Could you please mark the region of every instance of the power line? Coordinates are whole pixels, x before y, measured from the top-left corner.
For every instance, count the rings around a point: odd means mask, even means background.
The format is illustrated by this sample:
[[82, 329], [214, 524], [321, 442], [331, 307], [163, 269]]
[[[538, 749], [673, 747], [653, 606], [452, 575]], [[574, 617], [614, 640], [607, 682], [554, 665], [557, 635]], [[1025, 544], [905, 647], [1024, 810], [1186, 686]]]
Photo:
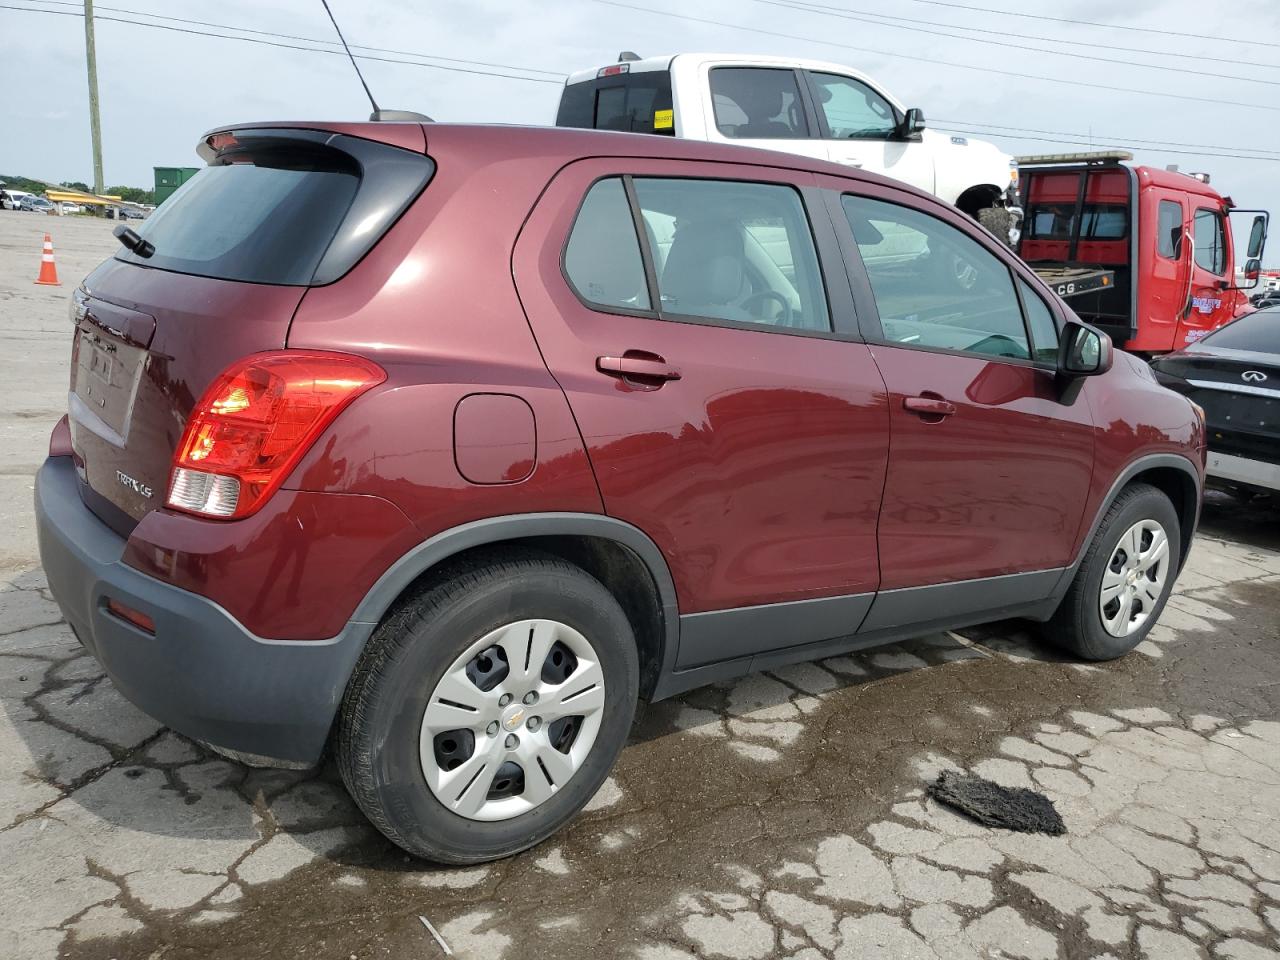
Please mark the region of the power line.
[[[988, 123], [979, 121], [937, 118], [935, 122], [942, 125], [951, 124], [966, 127], [984, 127], [1002, 130], [1070, 137], [1077, 137], [1082, 139], [1063, 142], [1074, 142], [1085, 143], [1099, 141], [1123, 142], [1127, 144], [1148, 146], [1157, 149], [1169, 147], [1183, 147], [1217, 149], [1222, 145], [1216, 145], [1160, 140], [1155, 140], [1109, 135], [1049, 130]], [[1280, 159], [1280, 151], [1243, 147], [1234, 148], [1252, 153], [1273, 154], [1274, 157], [1264, 156], [1257, 159]]]
[[[109, 21], [192, 35], [252, 43], [278, 48], [345, 57], [342, 51], [290, 44], [252, 37], [235, 36], [188, 28], [95, 14], [95, 21]], [[521, 75], [417, 61], [359, 54], [358, 59], [370, 61], [403, 64], [452, 72], [542, 83], [561, 85], [564, 80]], [[5, 9], [73, 17], [83, 17], [82, 13], [70, 11], [60, 11], [0, 4], [0, 9]], [[509, 69], [521, 69], [516, 66]]]
[[1014, 17], [1105, 29], [1122, 30], [1185, 38], [1203, 42], [1207, 40], [1270, 47], [1280, 47], [1280, 43], [1208, 35], [1132, 25], [1112, 24], [1083, 20], [1025, 13], [1020, 11], [989, 8], [941, 0], [910, 0], [914, 2], [974, 12], [990, 13], [1002, 16]]
[[[210, 27], [277, 38], [337, 46], [337, 42], [320, 38], [261, 30], [187, 18], [182, 18], [143, 11], [99, 5], [96, 9], [191, 25]], [[565, 72], [482, 61], [469, 60], [411, 51], [352, 44], [352, 49], [406, 56], [414, 56], [449, 62], [516, 70], [523, 72], [548, 75], [561, 80], [566, 76]], [[45, 4], [80, 8], [82, 0], [33, 0]]]
[[[1109, 144], [1087, 139], [1057, 139], [1050, 137], [1027, 135], [1013, 132], [1007, 133], [964, 129], [957, 127], [938, 127], [945, 132], [987, 137], [996, 136], [1010, 139], [1027, 140], [1064, 145], [1089, 145], [1099, 149], [1123, 149], [1126, 145], [1122, 143]], [[1250, 156], [1235, 154], [1160, 148], [1148, 148], [1156, 152], [1210, 158], [1220, 158], [1272, 162], [1280, 162], [1280, 157]]]
[[[905, 29], [993, 45], [1120, 64], [1192, 73], [1226, 79], [1269, 83], [1275, 81], [1260, 81], [1250, 77], [1220, 75], [1216, 73], [1204, 73], [1179, 67], [1104, 58], [1091, 55], [1026, 46], [1001, 40], [987, 40], [977, 37], [949, 34], [921, 26], [919, 18], [903, 17], [853, 8], [847, 8], [803, 0], [754, 0], [757, 2], [900, 29]], [[1023, 34], [1005, 30], [996, 30], [951, 23], [931, 23], [930, 27], [960, 30], [975, 33], [1058, 44], [1174, 58], [1181, 60], [1201, 60], [1211, 62], [1276, 69], [1280, 64], [1248, 61], [1230, 58], [1152, 50], [1046, 36]]]
[[637, 5], [616, 0], [592, 0], [597, 3], [635, 11], [780, 38], [827, 45], [890, 58], [902, 59], [1023, 79], [1029, 79], [1114, 92], [1121, 92], [1175, 99], [1190, 102], [1198, 102], [1274, 112], [1280, 112], [1280, 105], [1271, 105], [1239, 102], [1160, 91], [1131, 88], [1072, 79], [1030, 74], [887, 51], [843, 43], [828, 39], [778, 32]]

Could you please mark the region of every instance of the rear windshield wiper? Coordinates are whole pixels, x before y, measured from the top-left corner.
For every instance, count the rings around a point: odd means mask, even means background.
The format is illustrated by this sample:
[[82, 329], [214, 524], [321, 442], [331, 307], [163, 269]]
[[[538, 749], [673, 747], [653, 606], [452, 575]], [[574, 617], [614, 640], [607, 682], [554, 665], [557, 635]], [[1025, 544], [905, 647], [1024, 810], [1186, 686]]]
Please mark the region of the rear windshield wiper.
[[155, 246], [147, 241], [131, 228], [121, 223], [113, 231], [113, 235], [119, 240], [122, 245], [142, 258], [150, 258], [155, 252]]

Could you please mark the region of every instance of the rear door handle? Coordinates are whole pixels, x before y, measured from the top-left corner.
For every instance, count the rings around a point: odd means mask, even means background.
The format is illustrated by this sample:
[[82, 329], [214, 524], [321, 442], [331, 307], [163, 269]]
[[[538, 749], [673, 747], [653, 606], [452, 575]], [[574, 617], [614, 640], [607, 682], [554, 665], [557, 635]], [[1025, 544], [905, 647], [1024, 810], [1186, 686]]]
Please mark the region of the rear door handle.
[[932, 417], [941, 418], [953, 415], [956, 411], [954, 404], [940, 397], [922, 396], [905, 397], [903, 401], [904, 408], [909, 411], [925, 417]]
[[681, 376], [680, 371], [659, 357], [638, 357], [625, 355], [621, 357], [609, 356], [598, 356], [595, 364], [599, 371], [611, 375], [650, 381], [666, 381], [679, 380]]

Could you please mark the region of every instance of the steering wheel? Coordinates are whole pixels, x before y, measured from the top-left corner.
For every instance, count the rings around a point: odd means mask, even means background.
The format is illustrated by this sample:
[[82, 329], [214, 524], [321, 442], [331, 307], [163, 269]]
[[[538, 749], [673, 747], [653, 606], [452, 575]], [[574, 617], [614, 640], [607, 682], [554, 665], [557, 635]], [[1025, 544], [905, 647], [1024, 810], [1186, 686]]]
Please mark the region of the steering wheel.
[[782, 306], [782, 324], [789, 327], [793, 325], [793, 312], [790, 303], [784, 295], [774, 290], [765, 289], [748, 295], [737, 304], [742, 309], [752, 313], [749, 305], [757, 301], [762, 302], [771, 300]]

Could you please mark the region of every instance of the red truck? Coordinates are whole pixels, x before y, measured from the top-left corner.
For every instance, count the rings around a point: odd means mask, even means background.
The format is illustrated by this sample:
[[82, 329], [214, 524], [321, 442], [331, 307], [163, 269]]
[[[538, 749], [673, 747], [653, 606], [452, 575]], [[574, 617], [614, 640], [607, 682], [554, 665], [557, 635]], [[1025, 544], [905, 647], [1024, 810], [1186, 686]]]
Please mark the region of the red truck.
[[[1017, 249], [1020, 256], [1069, 302], [1080, 317], [1107, 332], [1119, 347], [1148, 356], [1178, 349], [1252, 309], [1245, 292], [1257, 284], [1269, 217], [1265, 211], [1241, 210], [1209, 185], [1209, 176], [1123, 164], [1133, 156], [1120, 151], [1019, 157], [1022, 203], [1027, 215]], [[1243, 269], [1246, 286], [1237, 285], [1231, 217], [1252, 216]]]

